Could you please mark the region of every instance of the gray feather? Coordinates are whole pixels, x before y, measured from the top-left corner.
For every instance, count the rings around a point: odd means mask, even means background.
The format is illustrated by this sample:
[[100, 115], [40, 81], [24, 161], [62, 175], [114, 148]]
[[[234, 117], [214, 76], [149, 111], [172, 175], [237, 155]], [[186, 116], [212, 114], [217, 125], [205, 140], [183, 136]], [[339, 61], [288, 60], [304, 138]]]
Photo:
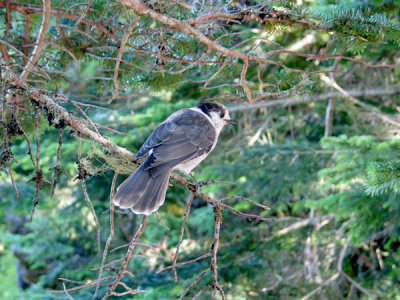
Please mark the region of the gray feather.
[[153, 155], [150, 155], [147, 160], [132, 174], [118, 187], [114, 200], [114, 204], [119, 206], [122, 208], [131, 208], [133, 212], [140, 214], [144, 214], [148, 215], [157, 210], [164, 202], [170, 175], [172, 170], [168, 165], [164, 166], [164, 165], [148, 170], [145, 169], [146, 161], [151, 160]]
[[138, 157], [144, 156], [153, 148], [153, 153], [158, 160], [158, 164], [171, 159], [175, 159], [179, 158], [179, 155], [184, 156], [193, 151], [202, 152], [198, 156], [206, 152], [210, 152], [214, 142], [216, 133], [215, 129], [209, 120], [202, 113], [188, 109], [182, 109], [173, 114], [160, 125], [144, 143], [137, 153]]
[[155, 130], [138, 151], [137, 158], [150, 153], [150, 150], [153, 150], [142, 165], [126, 180], [118, 187], [114, 203], [123, 208], [130, 208], [135, 213], [148, 215], [157, 210], [164, 202], [170, 175], [173, 168], [180, 164], [195, 158], [211, 151], [217, 134], [214, 127], [205, 115], [197, 111], [187, 109], [183, 109], [174, 113]]
[[157, 211], [160, 206], [164, 203], [169, 180], [170, 172], [167, 175], [159, 176], [152, 180], [151, 187], [146, 189], [143, 194], [141, 200], [136, 203], [131, 209], [134, 213], [141, 214], [149, 215], [155, 211]]

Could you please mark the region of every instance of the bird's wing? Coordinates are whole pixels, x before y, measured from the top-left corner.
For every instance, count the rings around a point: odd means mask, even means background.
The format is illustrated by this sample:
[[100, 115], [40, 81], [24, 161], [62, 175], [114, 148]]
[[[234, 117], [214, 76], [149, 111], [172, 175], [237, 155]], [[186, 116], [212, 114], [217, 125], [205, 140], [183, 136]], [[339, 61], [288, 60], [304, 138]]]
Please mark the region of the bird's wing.
[[210, 152], [213, 146], [216, 136], [216, 132], [210, 121], [202, 113], [188, 109], [182, 109], [173, 114], [157, 128], [138, 151], [137, 155], [141, 157], [153, 149], [152, 153], [146, 161], [144, 166], [146, 170], [150, 170], [155, 175], [160, 172], [165, 168], [171, 168], [189, 159], [192, 159], [206, 153]]

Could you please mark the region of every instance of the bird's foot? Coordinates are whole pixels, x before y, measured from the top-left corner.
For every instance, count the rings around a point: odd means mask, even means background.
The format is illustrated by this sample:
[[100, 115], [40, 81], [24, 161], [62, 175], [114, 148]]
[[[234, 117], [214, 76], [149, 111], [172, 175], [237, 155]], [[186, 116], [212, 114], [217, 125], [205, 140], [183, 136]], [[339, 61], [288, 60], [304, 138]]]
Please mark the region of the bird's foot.
[[188, 188], [194, 193], [196, 193], [199, 189], [200, 187], [196, 179], [192, 174], [193, 173], [189, 173], [189, 174], [192, 179], [194, 183], [195, 184], [190, 183], [192, 184], [189, 184]]

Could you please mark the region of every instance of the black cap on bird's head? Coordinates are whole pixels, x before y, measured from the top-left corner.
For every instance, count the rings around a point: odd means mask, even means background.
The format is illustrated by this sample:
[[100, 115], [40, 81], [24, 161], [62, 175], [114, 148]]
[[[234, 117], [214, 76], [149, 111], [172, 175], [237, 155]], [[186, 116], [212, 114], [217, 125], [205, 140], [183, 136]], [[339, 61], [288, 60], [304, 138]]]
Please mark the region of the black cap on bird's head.
[[[218, 103], [208, 102], [204, 102], [202, 103], [196, 104], [195, 108], [196, 107], [198, 108], [207, 115], [211, 117], [211, 112], [214, 112], [218, 114], [220, 118], [225, 120], [226, 123], [231, 124], [235, 124], [235, 122], [230, 119], [229, 116], [228, 109], [223, 105]], [[228, 116], [228, 118], [225, 117]]]

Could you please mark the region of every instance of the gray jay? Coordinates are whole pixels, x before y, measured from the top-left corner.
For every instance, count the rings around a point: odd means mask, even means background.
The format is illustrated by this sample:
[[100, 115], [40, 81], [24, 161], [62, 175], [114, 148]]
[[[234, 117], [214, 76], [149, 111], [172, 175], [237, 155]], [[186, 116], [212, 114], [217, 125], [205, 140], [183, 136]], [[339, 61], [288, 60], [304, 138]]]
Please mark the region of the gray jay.
[[132, 174], [118, 187], [114, 202], [118, 206], [122, 208], [130, 208], [134, 213], [148, 215], [156, 211], [164, 202], [171, 172], [176, 169], [188, 174], [214, 149], [221, 131], [226, 124], [234, 123], [230, 118], [227, 108], [223, 105], [215, 103], [200, 103], [193, 107], [179, 110], [168, 117], [150, 136], [141, 147], [136, 155], [138, 158], [148, 155], [146, 159], [136, 171]]

